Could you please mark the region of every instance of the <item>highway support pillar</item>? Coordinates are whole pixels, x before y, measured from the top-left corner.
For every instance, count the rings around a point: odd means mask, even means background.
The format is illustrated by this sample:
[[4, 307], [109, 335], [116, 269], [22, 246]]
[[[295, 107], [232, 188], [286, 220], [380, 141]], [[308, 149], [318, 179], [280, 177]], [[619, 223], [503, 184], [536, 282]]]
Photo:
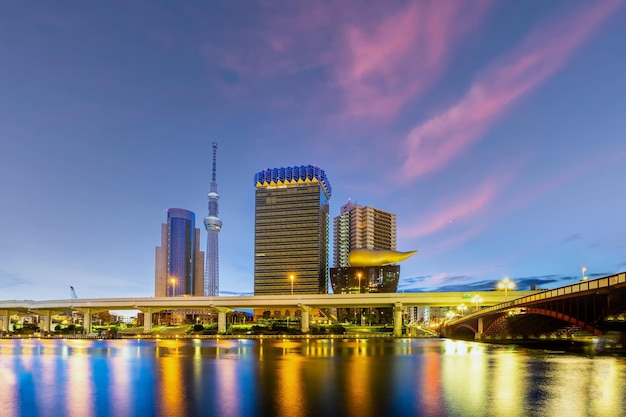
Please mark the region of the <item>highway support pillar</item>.
[[1, 310], [0, 313], [0, 319], [2, 322], [2, 327], [0, 328], [1, 332], [2, 335], [6, 335], [9, 330], [10, 332], [10, 318], [9, 311], [7, 310]]
[[310, 329], [309, 324], [311, 307], [310, 306], [302, 305], [297, 306], [300, 308], [301, 312], [301, 329], [302, 333], [309, 333]]
[[231, 309], [226, 307], [215, 307], [215, 308], [218, 312], [218, 334], [225, 334], [227, 329], [226, 322], [226, 313], [230, 311], [231, 311]]
[[152, 331], [152, 309], [150, 308], [144, 308], [142, 310], [144, 318], [144, 328], [143, 333], [146, 334], [150, 334]]
[[398, 337], [402, 335], [402, 303], [398, 302], [396, 302], [394, 306], [394, 319], [393, 326], [394, 324], [393, 332], [393, 336]]
[[51, 314], [50, 310], [45, 310], [38, 313], [41, 315], [41, 319], [43, 323], [43, 325], [41, 329], [44, 335], [49, 335], [50, 333], [51, 321]]
[[478, 317], [477, 330], [477, 331], [475, 335], [475, 340], [480, 340], [482, 339], [482, 335], [484, 330], [484, 326], [483, 319], [481, 316], [479, 319]]
[[91, 333], [92, 321], [92, 313], [91, 309], [85, 309], [83, 312], [83, 334], [87, 334]]

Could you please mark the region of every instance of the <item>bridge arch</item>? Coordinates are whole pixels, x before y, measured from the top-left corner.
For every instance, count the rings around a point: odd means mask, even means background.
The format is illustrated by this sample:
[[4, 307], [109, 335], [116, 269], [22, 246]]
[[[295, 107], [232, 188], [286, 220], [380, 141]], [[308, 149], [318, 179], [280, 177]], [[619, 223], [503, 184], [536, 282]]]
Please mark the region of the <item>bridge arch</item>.
[[[451, 330], [448, 337], [453, 336], [458, 332], [456, 331], [458, 331], [462, 329], [466, 329], [470, 331], [473, 335], [477, 335], [477, 330], [469, 324], [467, 323], [461, 323], [461, 324], [454, 326]], [[457, 337], [459, 336], [458, 334]]]
[[526, 314], [531, 314], [542, 315], [558, 319], [565, 322], [576, 326], [597, 336], [601, 335], [605, 332], [592, 325], [582, 321], [572, 316], [563, 313], [559, 313], [555, 311], [539, 308], [526, 308]]
[[508, 315], [506, 314], [501, 314], [496, 318], [488, 325], [484, 331], [484, 334], [488, 334], [490, 330], [496, 326], [504, 320], [505, 320]]

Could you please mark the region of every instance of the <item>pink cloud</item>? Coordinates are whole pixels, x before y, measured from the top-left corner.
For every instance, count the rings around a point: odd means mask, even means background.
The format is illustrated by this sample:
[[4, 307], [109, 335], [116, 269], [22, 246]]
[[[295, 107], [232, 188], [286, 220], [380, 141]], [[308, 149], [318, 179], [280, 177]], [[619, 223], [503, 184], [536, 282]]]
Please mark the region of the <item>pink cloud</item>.
[[[285, 2], [278, 6], [270, 4], [259, 9], [260, 14], [250, 21], [250, 25], [224, 39], [211, 39], [201, 47], [206, 60], [219, 71], [230, 72], [237, 75], [236, 83], [216, 77], [225, 95], [237, 98], [268, 88], [272, 90], [272, 104], [284, 82], [275, 85], [276, 80], [288, 80], [308, 72], [321, 74], [312, 87], [310, 83], [294, 84], [282, 93], [289, 98], [297, 96], [292, 89], [301, 89], [308, 98], [306, 105], [323, 110], [342, 122], [347, 117], [387, 119], [395, 115], [407, 102], [416, 98], [438, 79], [447, 65], [454, 46], [461, 36], [477, 24], [485, 13], [491, 0], [461, 1], [452, 3], [429, 0], [396, 1], [383, 3], [348, 0], [331, 4], [324, 2], [297, 3]], [[301, 101], [291, 101], [292, 105], [303, 105]]]
[[511, 53], [488, 68], [473, 84], [465, 96], [438, 116], [414, 127], [408, 135], [403, 151], [408, 154], [402, 169], [403, 176], [409, 180], [440, 168], [479, 139], [496, 120], [504, 115], [517, 100], [536, 87], [563, 66], [569, 57], [613, 11], [624, 3], [620, 1], [603, 1], [593, 3], [585, 9], [572, 16], [555, 20], [546, 21], [535, 30]]
[[437, 209], [433, 214], [422, 216], [413, 227], [405, 225], [401, 229], [400, 238], [407, 239], [421, 237], [435, 233], [449, 227], [456, 222], [476, 214], [488, 206], [488, 205], [496, 196], [502, 184], [495, 181], [488, 181], [479, 188], [473, 195], [462, 199], [443, 209]]
[[292, 2], [272, 2], [258, 9], [259, 14], [249, 21], [247, 25], [221, 39], [210, 39], [202, 48], [202, 52], [209, 61], [239, 74], [245, 82], [254, 85], [266, 83], [270, 80], [288, 77], [311, 68], [329, 64], [331, 60], [331, 53], [326, 46], [330, 37], [337, 31], [337, 16], [334, 12], [343, 13], [339, 8], [334, 9], [328, 5], [320, 2], [305, 2], [296, 4]]
[[348, 26], [345, 31], [346, 46], [337, 70], [338, 85], [344, 91], [348, 116], [386, 118], [395, 115], [404, 104], [426, 90], [441, 74], [447, 63], [454, 41], [480, 20], [487, 8], [487, 1], [461, 3], [457, 2], [440, 2], [424, 0], [411, 2], [390, 15], [380, 18], [380, 11], [376, 10], [375, 15], [367, 19], [362, 19]]
[[479, 224], [471, 228], [442, 241], [437, 242], [429, 246], [427, 251], [424, 251], [423, 255], [432, 255], [440, 253], [444, 253], [464, 243], [480, 233], [484, 230], [485, 226], [484, 224]]

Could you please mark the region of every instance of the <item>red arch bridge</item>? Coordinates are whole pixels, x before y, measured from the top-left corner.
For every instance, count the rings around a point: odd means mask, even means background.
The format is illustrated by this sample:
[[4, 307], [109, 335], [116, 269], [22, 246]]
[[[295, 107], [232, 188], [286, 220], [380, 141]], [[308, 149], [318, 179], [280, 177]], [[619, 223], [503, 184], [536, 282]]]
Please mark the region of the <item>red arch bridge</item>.
[[445, 337], [464, 339], [530, 338], [548, 335], [570, 335], [576, 332], [586, 332], [595, 336], [605, 335], [612, 331], [621, 332], [622, 338], [626, 331], [626, 272], [592, 280], [588, 280], [526, 296], [488, 307], [445, 323], [441, 330]]

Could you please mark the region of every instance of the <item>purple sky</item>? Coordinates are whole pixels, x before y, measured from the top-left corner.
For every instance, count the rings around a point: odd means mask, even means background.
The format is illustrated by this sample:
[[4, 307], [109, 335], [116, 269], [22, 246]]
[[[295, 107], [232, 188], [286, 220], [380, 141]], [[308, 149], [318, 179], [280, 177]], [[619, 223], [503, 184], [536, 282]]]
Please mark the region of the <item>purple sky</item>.
[[254, 174], [265, 168], [314, 164], [325, 170], [332, 186], [331, 217], [350, 199], [398, 214], [398, 250], [420, 250], [402, 265], [400, 290], [489, 289], [506, 275], [526, 289], [533, 283], [549, 289], [578, 280], [585, 265], [591, 277], [626, 271], [626, 3], [622, 1], [310, 1], [286, 1], [134, 2], [5, 2], [0, 5], [0, 180], [2, 184], [0, 220], [0, 299], [68, 298], [71, 284], [80, 297], [150, 296], [154, 294], [154, 253], [168, 206], [194, 210], [205, 250], [206, 235], [201, 220], [206, 215], [212, 141], [218, 142], [218, 188], [220, 195], [220, 289], [222, 295], [253, 292]]

